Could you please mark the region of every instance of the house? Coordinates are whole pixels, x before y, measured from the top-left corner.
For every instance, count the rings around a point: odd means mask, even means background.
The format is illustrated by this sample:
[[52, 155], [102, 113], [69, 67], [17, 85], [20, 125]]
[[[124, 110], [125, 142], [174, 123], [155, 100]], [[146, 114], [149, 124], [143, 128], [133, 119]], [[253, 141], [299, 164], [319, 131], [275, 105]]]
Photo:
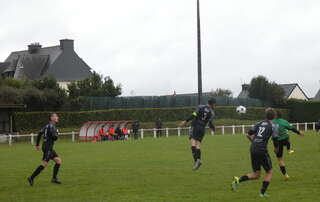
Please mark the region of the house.
[[[289, 99], [295, 99], [306, 100], [310, 100], [301, 88], [297, 83], [293, 83], [291, 84], [280, 84], [279, 86], [283, 89], [285, 94], [284, 97], [284, 98]], [[238, 98], [248, 98], [249, 96], [249, 87], [251, 87], [247, 84], [243, 84], [242, 86], [242, 90], [239, 95]]]
[[320, 100], [320, 88], [319, 90], [314, 98], [314, 100]]
[[74, 41], [69, 39], [60, 40], [60, 44], [56, 46], [47, 47], [43, 47], [38, 43], [33, 43], [29, 45], [27, 50], [21, 51], [12, 52], [4, 62], [0, 63], [0, 73], [3, 77], [7, 77], [14, 78], [20, 80], [26, 79], [35, 80], [40, 79], [46, 76], [50, 75], [56, 78], [57, 81], [61, 87], [66, 89], [68, 84], [73, 81], [84, 80], [92, 75], [91, 69], [77, 54], [74, 50]]

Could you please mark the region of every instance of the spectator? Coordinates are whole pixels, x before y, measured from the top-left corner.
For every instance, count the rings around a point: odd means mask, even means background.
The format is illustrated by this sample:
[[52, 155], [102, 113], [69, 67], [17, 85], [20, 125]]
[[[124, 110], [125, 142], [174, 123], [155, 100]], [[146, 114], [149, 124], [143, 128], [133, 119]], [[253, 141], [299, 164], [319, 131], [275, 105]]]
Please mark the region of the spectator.
[[108, 132], [109, 134], [109, 138], [112, 140], [116, 139], [115, 138], [115, 129], [113, 125], [111, 125]]
[[124, 135], [124, 139], [127, 140], [128, 140], [129, 135], [129, 131], [127, 127], [127, 125], [125, 125], [122, 129], [122, 134]]
[[122, 140], [123, 138], [122, 132], [120, 128], [120, 124], [115, 130], [116, 138], [118, 140]]
[[105, 125], [102, 125], [100, 129], [99, 130], [98, 134], [98, 138], [103, 141], [107, 140], [106, 134], [104, 129]]
[[135, 121], [132, 125], [133, 135], [135, 140], [138, 139], [138, 134], [140, 125], [138, 121]]
[[155, 122], [155, 124], [157, 133], [157, 137], [161, 137], [162, 135], [162, 122], [160, 118]]

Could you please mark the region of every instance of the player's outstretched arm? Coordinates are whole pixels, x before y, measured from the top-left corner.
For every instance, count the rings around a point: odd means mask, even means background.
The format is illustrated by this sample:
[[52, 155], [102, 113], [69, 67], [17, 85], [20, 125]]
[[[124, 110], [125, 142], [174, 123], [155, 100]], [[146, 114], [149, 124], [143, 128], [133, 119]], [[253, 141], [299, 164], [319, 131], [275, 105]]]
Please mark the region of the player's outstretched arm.
[[36, 141], [36, 143], [35, 150], [39, 151], [40, 150], [40, 146], [38, 145], [40, 145], [40, 141], [43, 134], [43, 131], [40, 131], [38, 134]]
[[181, 127], [185, 126], [187, 122], [185, 121], [183, 121], [179, 123], [178, 126]]
[[186, 120], [179, 123], [178, 125], [181, 127], [185, 125], [189, 122], [193, 120], [197, 115], [197, 112], [193, 112], [191, 116], [186, 119]]
[[246, 136], [249, 140], [251, 143], [253, 141], [255, 133], [253, 129], [249, 130]]
[[304, 133], [301, 132], [296, 129], [297, 128], [292, 127], [292, 128], [287, 129], [299, 135], [300, 136], [305, 136]]
[[209, 129], [210, 127], [212, 131], [215, 132], [215, 125], [214, 125], [212, 120], [210, 121], [209, 122]]

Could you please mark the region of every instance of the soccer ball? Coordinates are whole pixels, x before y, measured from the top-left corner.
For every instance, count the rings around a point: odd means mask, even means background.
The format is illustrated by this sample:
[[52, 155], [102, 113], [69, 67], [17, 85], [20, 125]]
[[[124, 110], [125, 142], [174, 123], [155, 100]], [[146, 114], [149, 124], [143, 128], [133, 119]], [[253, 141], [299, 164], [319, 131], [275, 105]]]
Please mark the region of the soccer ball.
[[241, 115], [241, 114], [245, 114], [247, 110], [246, 107], [242, 106], [238, 106], [236, 109], [236, 112]]

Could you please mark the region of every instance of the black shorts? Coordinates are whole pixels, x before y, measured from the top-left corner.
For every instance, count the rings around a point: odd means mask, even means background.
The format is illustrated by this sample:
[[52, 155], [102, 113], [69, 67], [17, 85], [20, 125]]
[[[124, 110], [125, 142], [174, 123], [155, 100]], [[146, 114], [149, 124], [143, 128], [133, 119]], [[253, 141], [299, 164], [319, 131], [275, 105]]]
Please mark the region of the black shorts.
[[254, 172], [260, 171], [261, 169], [262, 166], [266, 172], [269, 172], [272, 168], [272, 164], [271, 159], [268, 153], [269, 152], [251, 152], [251, 158], [252, 168]]
[[54, 151], [56, 150], [50, 149], [43, 149], [42, 152], [43, 150], [43, 155], [42, 160], [48, 162], [51, 160], [52, 160], [57, 157], [58, 157], [58, 154]]
[[273, 142], [275, 150], [276, 156], [279, 158], [283, 157], [283, 150], [285, 145], [288, 148], [290, 144], [289, 138], [281, 140], [273, 140]]
[[201, 142], [205, 134], [205, 128], [201, 127], [191, 127], [190, 135], [189, 138], [190, 140], [193, 139], [198, 141]]

